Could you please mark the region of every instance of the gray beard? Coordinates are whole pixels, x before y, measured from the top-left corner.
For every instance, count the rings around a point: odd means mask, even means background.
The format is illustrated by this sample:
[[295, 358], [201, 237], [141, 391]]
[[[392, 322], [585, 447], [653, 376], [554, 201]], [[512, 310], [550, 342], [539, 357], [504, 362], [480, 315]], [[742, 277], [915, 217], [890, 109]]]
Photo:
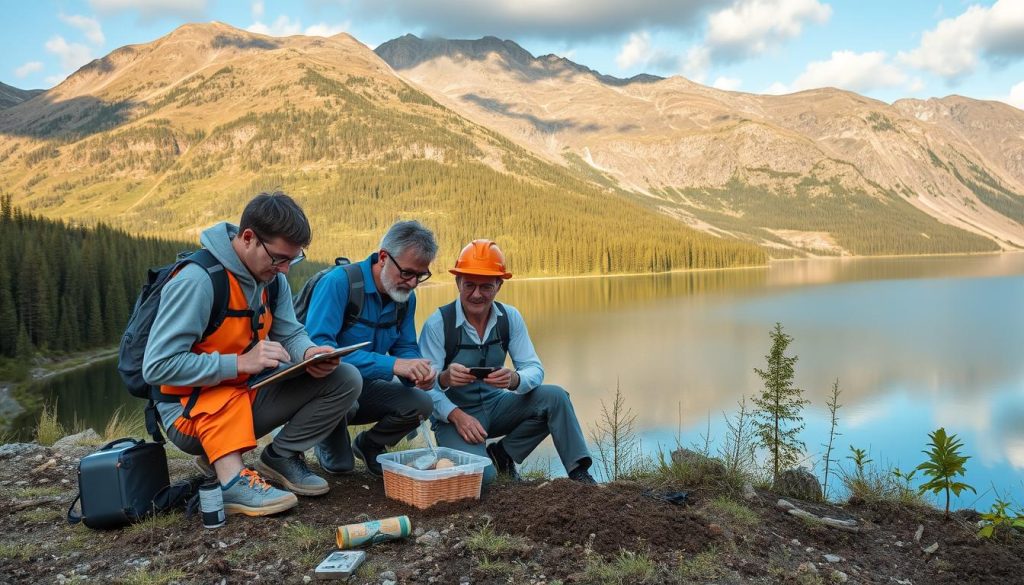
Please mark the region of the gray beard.
[[385, 286], [385, 292], [395, 303], [404, 303], [408, 301], [413, 291], [411, 290], [402, 290], [395, 287]]

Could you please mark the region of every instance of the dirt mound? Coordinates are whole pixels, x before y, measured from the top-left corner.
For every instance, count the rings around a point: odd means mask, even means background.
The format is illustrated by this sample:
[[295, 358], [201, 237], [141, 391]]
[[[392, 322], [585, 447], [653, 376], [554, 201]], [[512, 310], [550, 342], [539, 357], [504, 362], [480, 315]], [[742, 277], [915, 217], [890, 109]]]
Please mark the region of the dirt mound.
[[659, 552], [672, 551], [698, 552], [705, 549], [714, 538], [709, 534], [706, 521], [686, 507], [665, 502], [644, 494], [643, 487], [619, 483], [596, 488], [565, 480], [556, 480], [531, 490], [505, 490], [494, 493], [484, 503], [484, 507], [503, 530], [553, 544], [586, 544], [590, 534], [595, 535], [591, 547], [599, 553], [613, 553], [621, 549], [648, 549]]

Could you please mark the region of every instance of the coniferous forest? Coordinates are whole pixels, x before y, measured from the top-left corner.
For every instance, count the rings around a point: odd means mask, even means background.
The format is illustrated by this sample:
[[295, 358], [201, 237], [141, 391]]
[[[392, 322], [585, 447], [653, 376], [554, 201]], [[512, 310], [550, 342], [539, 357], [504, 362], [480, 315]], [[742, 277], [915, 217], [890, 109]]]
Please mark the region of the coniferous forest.
[[0, 200], [0, 358], [26, 358], [37, 350], [49, 353], [76, 351], [115, 344], [122, 333], [132, 306], [149, 267], [169, 263], [185, 244], [150, 238], [139, 238], [101, 223], [90, 227], [81, 227], [57, 220], [46, 219], [29, 214], [13, 206], [10, 195], [1, 195]]

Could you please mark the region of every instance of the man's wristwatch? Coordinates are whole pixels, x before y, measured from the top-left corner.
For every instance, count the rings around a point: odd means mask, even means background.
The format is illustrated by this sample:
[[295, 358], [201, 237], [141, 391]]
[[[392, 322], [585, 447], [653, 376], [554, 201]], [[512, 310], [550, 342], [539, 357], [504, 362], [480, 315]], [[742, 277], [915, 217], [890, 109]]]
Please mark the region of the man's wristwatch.
[[508, 390], [516, 390], [521, 383], [521, 377], [517, 371], [513, 371], [512, 374], [515, 380], [515, 384], [509, 386]]

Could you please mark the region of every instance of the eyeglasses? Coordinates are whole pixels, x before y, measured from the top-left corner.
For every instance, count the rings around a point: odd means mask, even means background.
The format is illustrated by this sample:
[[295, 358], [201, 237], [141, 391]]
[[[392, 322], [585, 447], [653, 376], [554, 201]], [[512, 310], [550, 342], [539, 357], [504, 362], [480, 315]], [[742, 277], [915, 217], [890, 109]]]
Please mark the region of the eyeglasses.
[[429, 279], [433, 275], [429, 270], [424, 272], [417, 272], [404, 269], [397, 261], [392, 254], [388, 253], [387, 256], [395, 265], [399, 269], [399, 273], [401, 280], [406, 281], [415, 278], [417, 283], [421, 283]]
[[290, 267], [306, 259], [305, 258], [304, 251], [300, 251], [300, 253], [294, 257], [280, 257], [273, 254], [266, 246], [263, 240], [263, 238], [254, 232], [258, 240], [270, 259], [272, 266], [280, 266], [287, 263]]
[[491, 296], [495, 294], [499, 287], [497, 284], [491, 283], [480, 284], [465, 280], [461, 284], [471, 296], [475, 291], [479, 291], [483, 296]]

